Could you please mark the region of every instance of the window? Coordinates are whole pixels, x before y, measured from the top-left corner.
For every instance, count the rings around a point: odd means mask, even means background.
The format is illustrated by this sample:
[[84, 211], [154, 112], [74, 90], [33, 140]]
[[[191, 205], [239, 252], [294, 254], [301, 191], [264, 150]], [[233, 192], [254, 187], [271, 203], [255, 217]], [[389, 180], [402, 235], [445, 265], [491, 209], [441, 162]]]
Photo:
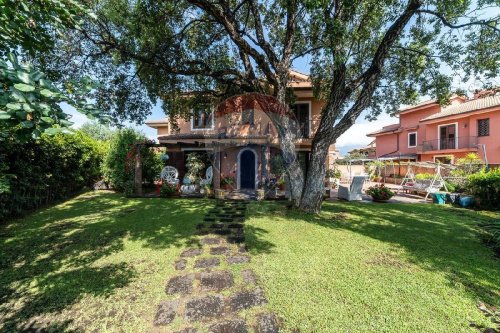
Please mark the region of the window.
[[408, 146], [409, 148], [414, 147], [416, 147], [417, 143], [417, 132], [411, 132], [413, 133], [408, 133]]
[[213, 111], [209, 108], [211, 107], [198, 107], [198, 108], [194, 110], [194, 113], [192, 119], [192, 128], [193, 130], [200, 129], [209, 129], [213, 127]]
[[305, 138], [309, 137], [309, 125], [310, 110], [309, 108], [310, 104], [308, 103], [300, 103], [300, 102], [291, 106], [291, 109], [294, 113], [296, 117], [296, 121], [298, 122], [299, 132], [299, 136]]
[[254, 109], [244, 109], [242, 115], [242, 124], [248, 124], [253, 125], [254, 123]]
[[477, 136], [489, 136], [489, 118], [487, 119], [478, 119], [477, 124], [478, 131]]

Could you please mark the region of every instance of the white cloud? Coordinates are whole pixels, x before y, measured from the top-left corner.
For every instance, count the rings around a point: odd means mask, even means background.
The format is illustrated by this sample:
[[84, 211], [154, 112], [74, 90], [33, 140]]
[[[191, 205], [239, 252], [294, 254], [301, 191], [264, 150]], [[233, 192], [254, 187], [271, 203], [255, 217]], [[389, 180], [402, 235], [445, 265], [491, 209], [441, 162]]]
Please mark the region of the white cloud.
[[381, 128], [390, 124], [398, 123], [398, 118], [391, 117], [387, 114], [382, 114], [376, 121], [368, 122], [364, 119], [360, 119], [350, 128], [343, 134], [339, 138], [336, 143], [336, 147], [340, 149], [340, 148], [349, 146], [350, 147], [361, 147], [365, 146], [370, 143], [373, 139], [366, 136], [367, 133], [373, 132]]

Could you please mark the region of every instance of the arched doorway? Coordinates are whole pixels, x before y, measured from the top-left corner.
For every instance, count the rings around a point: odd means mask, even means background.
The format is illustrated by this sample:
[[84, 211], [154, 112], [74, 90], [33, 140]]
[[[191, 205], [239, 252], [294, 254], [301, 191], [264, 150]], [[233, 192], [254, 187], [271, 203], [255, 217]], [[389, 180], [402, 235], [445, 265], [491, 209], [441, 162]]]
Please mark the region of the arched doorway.
[[255, 152], [251, 149], [247, 148], [240, 151], [238, 155], [238, 189], [255, 189], [256, 175], [256, 168], [257, 160]]

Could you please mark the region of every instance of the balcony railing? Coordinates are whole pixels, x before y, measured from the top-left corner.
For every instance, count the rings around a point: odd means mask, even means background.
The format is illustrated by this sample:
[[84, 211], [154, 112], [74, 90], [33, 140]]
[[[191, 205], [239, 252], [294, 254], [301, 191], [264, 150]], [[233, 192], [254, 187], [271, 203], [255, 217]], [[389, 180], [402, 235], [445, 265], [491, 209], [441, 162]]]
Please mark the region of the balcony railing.
[[446, 139], [440, 139], [424, 141], [421, 145], [418, 146], [417, 151], [420, 152], [436, 151], [441, 150], [466, 149], [469, 148], [477, 148], [477, 143], [478, 141], [476, 136], [467, 136], [465, 137], [461, 137]]

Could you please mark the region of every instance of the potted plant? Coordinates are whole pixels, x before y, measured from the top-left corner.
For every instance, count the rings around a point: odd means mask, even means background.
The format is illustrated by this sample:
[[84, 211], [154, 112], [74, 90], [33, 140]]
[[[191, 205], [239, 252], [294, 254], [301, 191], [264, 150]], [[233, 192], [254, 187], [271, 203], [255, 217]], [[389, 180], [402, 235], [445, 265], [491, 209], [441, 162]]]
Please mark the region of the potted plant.
[[234, 178], [230, 176], [224, 176], [226, 177], [221, 177], [221, 184], [222, 188], [228, 190], [233, 188], [234, 182]]
[[373, 201], [376, 202], [385, 202], [387, 201], [395, 195], [396, 194], [383, 184], [369, 187], [366, 193], [371, 196]]
[[160, 193], [160, 197], [171, 197], [177, 194], [178, 190], [177, 185], [172, 184], [165, 182], [164, 182], [161, 187]]
[[341, 171], [336, 168], [332, 168], [334, 169], [329, 169], [326, 171], [325, 178], [329, 179], [328, 180], [328, 186], [333, 189], [336, 188], [339, 182], [338, 180], [341, 178]]
[[279, 190], [282, 191], [285, 189], [285, 181], [283, 177], [282, 176], [279, 180], [278, 178], [277, 185]]

